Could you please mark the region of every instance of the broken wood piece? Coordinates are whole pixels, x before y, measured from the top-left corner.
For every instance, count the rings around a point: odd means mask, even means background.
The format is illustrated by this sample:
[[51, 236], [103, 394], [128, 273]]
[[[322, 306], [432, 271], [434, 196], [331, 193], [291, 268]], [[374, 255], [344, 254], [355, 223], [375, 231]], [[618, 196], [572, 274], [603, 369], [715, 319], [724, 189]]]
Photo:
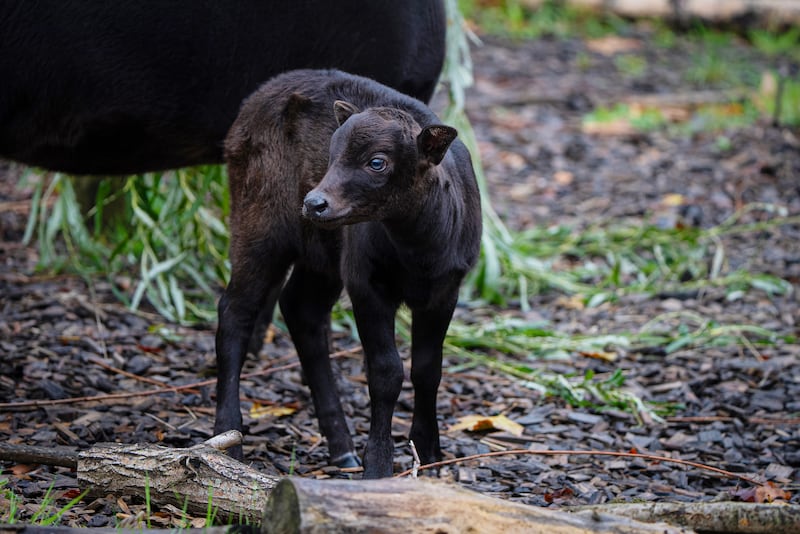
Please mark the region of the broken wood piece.
[[729, 533], [768, 534], [778, 532], [800, 532], [800, 506], [784, 504], [761, 504], [742, 502], [725, 501], [719, 502], [675, 503], [664, 502], [654, 503], [630, 503], [608, 504], [575, 508], [578, 514], [600, 511], [615, 515], [624, 516], [640, 521], [649, 522], [663, 521], [675, 525], [686, 526], [702, 532], [715, 533]]
[[268, 498], [261, 533], [306, 533], [373, 532], [410, 534], [435, 532], [448, 533], [462, 532], [547, 534], [634, 533], [686, 534], [690, 531], [661, 523], [649, 524], [597, 511], [587, 515], [575, 515], [567, 512], [540, 508], [490, 497], [440, 481], [419, 479], [337, 480], [320, 480], [291, 477], [280, 481]]
[[[20, 463], [59, 466], [75, 469], [78, 464], [78, 451], [72, 448], [59, 446], [51, 447], [41, 447], [22, 444], [13, 444], [0, 442], [0, 460]], [[237, 431], [228, 431], [208, 439], [203, 444], [222, 451], [242, 442], [242, 435]]]
[[55, 446], [53, 447], [40, 447], [23, 444], [11, 444], [4, 442], [0, 442], [0, 460], [24, 464], [40, 464], [76, 468], [78, 459], [78, 452], [71, 448]]
[[241, 445], [243, 437], [240, 431], [230, 430], [214, 436], [203, 442], [203, 445], [216, 449], [220, 451], [224, 451], [236, 445]]
[[277, 483], [279, 478], [263, 474], [227, 456], [207, 443], [230, 446], [241, 441], [241, 433], [233, 431], [233, 435], [212, 438], [209, 442], [187, 448], [171, 448], [154, 445], [99, 444], [78, 453], [77, 476], [80, 485], [106, 493], [137, 494], [143, 496], [148, 485], [150, 498], [154, 504], [171, 504], [192, 514], [206, 515], [209, 503], [218, 510], [217, 516], [223, 519], [230, 518], [238, 523], [253, 523], [261, 519], [268, 494]]

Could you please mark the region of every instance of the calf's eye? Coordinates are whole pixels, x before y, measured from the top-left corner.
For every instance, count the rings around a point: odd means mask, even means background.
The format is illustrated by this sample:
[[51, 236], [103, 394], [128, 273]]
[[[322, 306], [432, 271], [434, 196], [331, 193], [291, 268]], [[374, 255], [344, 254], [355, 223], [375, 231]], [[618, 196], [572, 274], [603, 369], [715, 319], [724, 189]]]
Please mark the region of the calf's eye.
[[380, 172], [384, 171], [387, 167], [387, 161], [383, 158], [379, 157], [375, 157], [369, 160], [368, 165], [369, 169], [375, 172]]

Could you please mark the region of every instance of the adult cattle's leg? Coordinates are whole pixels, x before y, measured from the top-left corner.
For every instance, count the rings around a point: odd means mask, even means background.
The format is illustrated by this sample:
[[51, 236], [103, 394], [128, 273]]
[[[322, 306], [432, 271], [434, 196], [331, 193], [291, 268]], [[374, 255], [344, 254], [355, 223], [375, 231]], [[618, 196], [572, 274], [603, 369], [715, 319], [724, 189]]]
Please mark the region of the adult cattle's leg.
[[394, 409], [401, 390], [403, 378], [403, 366], [395, 345], [394, 334], [394, 320], [398, 304], [386, 302], [371, 292], [357, 294], [350, 290], [350, 295], [359, 334], [365, 355], [366, 369], [371, 409], [370, 429], [364, 459], [364, 478], [371, 479], [392, 476], [394, 447], [391, 431], [391, 423]]
[[[214, 429], [216, 434], [229, 430], [242, 430], [242, 419], [239, 394], [240, 375], [256, 319], [263, 310], [273, 310], [290, 263], [290, 255], [263, 245], [249, 247], [247, 261], [232, 255], [232, 271], [231, 280], [218, 304], [218, 327], [216, 337], [216, 347], [218, 374], [215, 424]], [[232, 457], [242, 460], [243, 454], [241, 445], [228, 450]]]
[[442, 373], [442, 346], [453, 312], [457, 298], [457, 292], [451, 301], [436, 309], [412, 310], [412, 359], [411, 378], [414, 389], [414, 402], [413, 419], [410, 434], [422, 463], [432, 463], [442, 459], [436, 410], [437, 402], [437, 395]]
[[330, 362], [330, 312], [342, 289], [342, 284], [338, 277], [325, 273], [313, 272], [301, 265], [296, 264], [280, 298], [281, 310], [300, 359], [305, 378], [308, 383], [322, 434], [327, 438], [331, 463], [341, 467], [356, 467], [359, 463], [344, 415]]

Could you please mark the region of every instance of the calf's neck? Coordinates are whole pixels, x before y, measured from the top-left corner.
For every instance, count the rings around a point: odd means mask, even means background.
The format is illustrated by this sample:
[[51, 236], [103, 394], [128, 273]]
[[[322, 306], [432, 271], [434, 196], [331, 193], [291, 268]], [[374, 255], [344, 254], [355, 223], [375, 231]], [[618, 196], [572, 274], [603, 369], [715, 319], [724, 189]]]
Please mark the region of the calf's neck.
[[242, 421], [239, 400], [239, 376], [255, 321], [262, 309], [270, 312], [279, 303], [309, 385], [321, 431], [327, 439], [331, 463], [345, 467], [359, 464], [337, 392], [329, 358], [330, 311], [344, 287], [349, 295], [364, 351], [371, 406], [370, 430], [363, 460], [366, 479], [392, 475], [393, 443], [390, 420], [403, 383], [403, 366], [395, 344], [394, 321], [399, 306], [404, 302], [412, 312], [411, 379], [415, 394], [411, 435], [423, 463], [441, 459], [435, 400], [441, 377], [443, 340], [456, 304], [460, 283], [478, 257], [481, 231], [480, 198], [468, 151], [456, 137], [456, 130], [444, 125], [424, 104], [371, 80], [333, 70], [300, 70], [280, 75], [265, 84], [245, 102], [225, 141], [231, 192], [231, 280], [219, 304], [219, 325], [216, 341], [219, 373], [215, 430], [241, 429]]

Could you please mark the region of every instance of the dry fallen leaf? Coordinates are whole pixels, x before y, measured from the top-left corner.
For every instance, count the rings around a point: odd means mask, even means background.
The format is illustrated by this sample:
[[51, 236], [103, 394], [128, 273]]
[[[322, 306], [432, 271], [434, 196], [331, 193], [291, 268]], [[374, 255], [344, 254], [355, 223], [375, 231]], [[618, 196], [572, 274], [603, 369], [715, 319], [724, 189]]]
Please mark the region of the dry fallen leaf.
[[26, 474], [31, 471], [40, 467], [36, 464], [14, 464], [8, 471], [16, 477], [21, 478], [27, 479]]
[[791, 494], [779, 487], [774, 482], [770, 481], [763, 485], [755, 487], [740, 488], [731, 492], [731, 495], [744, 502], [755, 503], [770, 503], [776, 501], [787, 501], [791, 498]]
[[165, 526], [171, 524], [172, 514], [162, 511], [155, 511], [150, 514], [150, 521]]
[[585, 357], [602, 360], [608, 362], [612, 362], [616, 360], [618, 356], [616, 352], [598, 351], [579, 351], [579, 354]]
[[568, 310], [582, 310], [586, 308], [585, 301], [584, 302], [585, 297], [581, 295], [577, 295], [565, 296], [561, 296], [557, 298], [555, 302], [556, 306], [564, 308]]
[[131, 511], [127, 504], [122, 498], [118, 498], [117, 501], [117, 505], [121, 511], [121, 513], [118, 513], [117, 516], [118, 517], [121, 515], [126, 516], [131, 514]]
[[670, 193], [662, 196], [661, 203], [664, 206], [675, 207], [679, 207], [685, 204], [685, 197], [678, 193]]
[[260, 403], [254, 402], [249, 412], [250, 418], [257, 419], [267, 417], [277, 417], [294, 414], [296, 409], [288, 406], [272, 405], [262, 406]]
[[567, 487], [565, 488], [558, 489], [552, 492], [546, 492], [544, 495], [544, 500], [548, 503], [552, 503], [557, 500], [570, 498], [574, 495], [574, 491], [570, 488]]
[[459, 418], [458, 422], [449, 428], [447, 432], [452, 432], [460, 430], [465, 430], [474, 432], [490, 430], [501, 430], [516, 436], [521, 436], [524, 430], [523, 426], [509, 419], [502, 414], [490, 417], [472, 414]]
[[77, 489], [78, 488], [75, 488], [71, 489], [65, 490], [63, 494], [62, 493], [62, 498], [67, 499], [73, 499], [81, 495], [81, 490]]
[[161, 353], [163, 349], [159, 347], [145, 345], [143, 344], [136, 344], [137, 348], [142, 351], [146, 353], [156, 354], [157, 355]]
[[787, 501], [791, 498], [791, 494], [774, 484], [775, 483], [770, 481], [755, 489], [755, 503], [771, 503], [775, 501]]
[[270, 324], [270, 325], [267, 329], [264, 336], [264, 340], [263, 340], [265, 344], [272, 344], [274, 340], [276, 333], [276, 331], [274, 325]]

